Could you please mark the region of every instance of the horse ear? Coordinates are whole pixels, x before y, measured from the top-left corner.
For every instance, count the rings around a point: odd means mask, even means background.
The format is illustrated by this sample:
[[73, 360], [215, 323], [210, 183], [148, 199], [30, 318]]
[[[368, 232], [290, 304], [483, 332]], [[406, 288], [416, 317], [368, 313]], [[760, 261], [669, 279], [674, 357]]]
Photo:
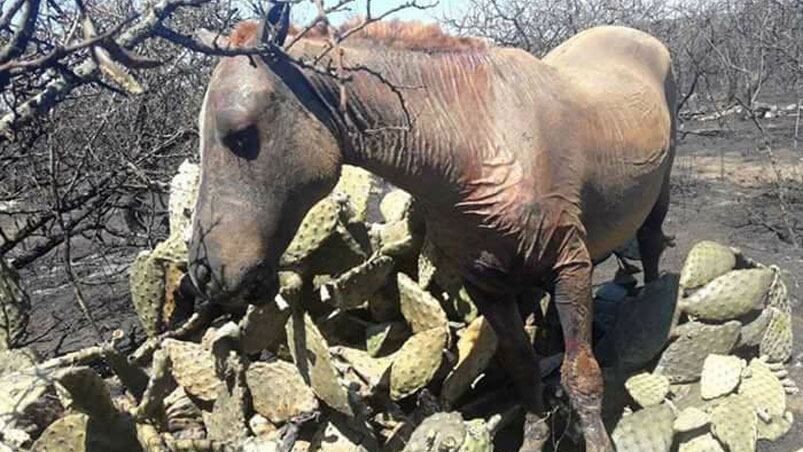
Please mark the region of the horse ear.
[[262, 39], [265, 44], [273, 44], [280, 47], [283, 45], [287, 37], [290, 23], [290, 9], [291, 3], [288, 1], [281, 1], [271, 0], [272, 6], [266, 16]]

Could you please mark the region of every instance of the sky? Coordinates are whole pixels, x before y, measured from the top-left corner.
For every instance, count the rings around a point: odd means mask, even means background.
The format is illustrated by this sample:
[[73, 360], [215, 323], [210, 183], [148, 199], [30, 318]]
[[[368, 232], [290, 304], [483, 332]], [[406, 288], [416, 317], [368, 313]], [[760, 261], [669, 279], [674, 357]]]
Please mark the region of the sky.
[[[424, 10], [420, 10], [413, 8], [408, 8], [388, 17], [406, 20], [417, 20], [427, 22], [436, 22], [445, 15], [456, 16], [461, 10], [459, 6], [461, 0], [418, 0], [418, 3], [423, 5], [436, 4], [434, 7]], [[383, 12], [391, 9], [406, 2], [408, 0], [371, 0], [372, 15], [376, 16]], [[307, 22], [314, 17], [315, 9], [311, 4], [305, 2], [300, 5], [295, 6], [294, 19], [301, 23]], [[365, 0], [359, 0], [353, 5], [351, 5], [351, 11], [343, 14], [334, 15], [331, 19], [334, 24], [338, 24], [352, 15], [365, 13]], [[327, 0], [324, 5], [330, 5], [334, 4], [336, 0]]]

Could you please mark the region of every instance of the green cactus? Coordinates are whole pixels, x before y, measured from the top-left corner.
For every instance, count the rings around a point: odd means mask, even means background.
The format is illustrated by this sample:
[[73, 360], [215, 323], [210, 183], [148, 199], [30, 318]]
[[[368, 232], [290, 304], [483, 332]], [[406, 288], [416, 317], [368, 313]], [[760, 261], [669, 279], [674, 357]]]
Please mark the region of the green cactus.
[[673, 426], [674, 432], [689, 432], [703, 427], [711, 423], [710, 414], [697, 407], [691, 406], [678, 412], [677, 417], [674, 422]]
[[688, 382], [697, 380], [700, 376], [705, 358], [710, 354], [728, 354], [736, 344], [741, 327], [739, 321], [731, 321], [720, 325], [710, 325], [697, 322], [688, 322], [681, 325], [676, 328], [677, 339], [671, 343], [663, 353], [655, 369], [655, 373], [667, 376], [672, 383]]
[[458, 362], [443, 382], [440, 396], [442, 401], [451, 404], [457, 401], [460, 396], [469, 388], [471, 384], [486, 368], [495, 354], [498, 340], [496, 334], [488, 322], [482, 317], [478, 317], [464, 329], [462, 335], [457, 341], [458, 357]]
[[446, 328], [448, 321], [446, 315], [437, 299], [433, 297], [408, 276], [402, 273], [397, 273], [397, 280], [400, 298], [401, 311], [414, 333], [416, 333], [435, 328]]
[[161, 421], [165, 413], [164, 399], [170, 392], [174, 385], [172, 377], [170, 373], [171, 369], [171, 363], [167, 352], [163, 349], [154, 351], [151, 370], [151, 374], [146, 387], [142, 395], [140, 402], [135, 411], [134, 415], [136, 419], [143, 421], [147, 420], [156, 422]]
[[131, 295], [135, 310], [146, 333], [150, 337], [155, 337], [160, 331], [162, 308], [164, 303], [165, 289], [164, 269], [161, 264], [151, 257], [151, 251], [142, 251], [136, 257], [131, 267], [130, 278]]
[[214, 401], [218, 396], [222, 382], [218, 377], [215, 370], [215, 360], [212, 354], [199, 344], [171, 339], [165, 339], [162, 344], [170, 359], [172, 374], [178, 384], [190, 395], [205, 401]]
[[[462, 447], [466, 441], [468, 435], [464, 421], [460, 413], [453, 412], [451, 413], [436, 413], [428, 417], [416, 428], [403, 452], [458, 452], [463, 450]], [[486, 449], [483, 451], [489, 451], [492, 449]]]
[[755, 409], [768, 417], [777, 418], [782, 417], [786, 409], [786, 394], [783, 386], [778, 378], [769, 368], [766, 364], [757, 359], [753, 359], [748, 366], [748, 375], [743, 378], [739, 387], [738, 393], [742, 395], [754, 405]]
[[52, 388], [55, 379], [54, 370], [36, 366], [5, 374], [0, 379], [0, 414], [0, 418], [15, 418], [22, 414], [27, 408], [35, 403], [47, 392]]
[[341, 346], [336, 346], [331, 349], [334, 356], [349, 370], [345, 372], [345, 378], [361, 389], [362, 396], [369, 397], [375, 394], [379, 386], [386, 386], [385, 378], [395, 357], [394, 355], [379, 358], [375, 358], [369, 355], [367, 351]]
[[[163, 400], [165, 423], [168, 432], [179, 432], [186, 437], [191, 435], [195, 432], [204, 432], [203, 425], [202, 413], [200, 409], [187, 395], [183, 388], [178, 386], [168, 395]], [[167, 372], [164, 373], [171, 378]]]
[[414, 393], [429, 383], [441, 365], [443, 354], [443, 350], [446, 345], [448, 333], [445, 327], [438, 327], [419, 332], [413, 335], [394, 356], [390, 374], [390, 394], [392, 400], [399, 400]]
[[616, 426], [612, 434], [612, 438], [617, 451], [624, 452], [634, 451], [643, 452], [652, 451], [656, 452], [661, 451], [668, 452], [672, 444], [674, 415], [670, 407], [663, 404], [648, 407], [623, 417]]
[[386, 194], [382, 199], [379, 206], [382, 217], [386, 223], [391, 223], [400, 220], [404, 218], [409, 208], [412, 201], [411, 195], [405, 191], [400, 189], [394, 189]]
[[749, 347], [758, 346], [763, 338], [773, 316], [774, 308], [767, 308], [762, 310], [756, 318], [742, 326], [738, 344], [737, 345], [738, 347], [749, 346]]
[[373, 229], [375, 247], [381, 254], [393, 257], [403, 258], [415, 252], [422, 238], [414, 232], [410, 221], [406, 218], [394, 222], [380, 225]]
[[328, 196], [312, 207], [303, 220], [290, 244], [281, 259], [282, 266], [291, 266], [296, 265], [321, 247], [323, 243], [335, 233], [343, 205]]
[[32, 350], [27, 348], [20, 348], [22, 349], [0, 350], [0, 377], [15, 372], [34, 366], [38, 360], [36, 353]]
[[271, 363], [255, 363], [250, 365], [246, 372], [246, 381], [251, 394], [254, 410], [274, 424], [281, 424], [296, 416], [318, 410], [318, 402], [313, 391], [305, 382], [298, 369], [292, 364], [282, 361], [276, 361]]
[[186, 265], [188, 258], [188, 250], [187, 243], [182, 235], [177, 233], [172, 233], [163, 241], [157, 244], [150, 256], [157, 261], [165, 263], [176, 263]]
[[772, 307], [768, 307], [767, 310], [772, 312], [771, 318], [759, 345], [759, 350], [760, 354], [768, 357], [771, 362], [784, 362], [790, 359], [792, 353], [793, 341], [792, 320], [791, 313]]
[[434, 244], [431, 240], [425, 238], [419, 257], [418, 264], [419, 270], [418, 277], [418, 281], [421, 286], [428, 289], [433, 282], [437, 284], [442, 290], [453, 292], [459, 290], [463, 283], [463, 278], [443, 254]]
[[757, 432], [757, 438], [760, 440], [776, 441], [789, 432], [794, 422], [794, 418], [792, 412], [786, 411], [782, 417], [774, 417], [770, 419], [770, 422], [758, 421]]
[[19, 275], [11, 266], [7, 265], [4, 259], [0, 258], [0, 351], [17, 347], [23, 336], [29, 320], [30, 302], [28, 295], [22, 288], [19, 282]]
[[669, 392], [669, 380], [664, 376], [644, 372], [629, 378], [625, 383], [625, 387], [634, 400], [642, 407], [647, 407], [657, 405], [663, 402]]
[[682, 442], [681, 442], [679, 446], [678, 452], [725, 452], [725, 450], [719, 442], [715, 439], [711, 433], [707, 433]]
[[249, 431], [246, 416], [246, 412], [250, 409], [247, 400], [247, 390], [241, 381], [237, 377], [231, 386], [225, 384], [220, 386], [218, 395], [214, 402], [212, 412], [204, 418], [204, 423], [208, 433], [208, 439], [220, 441], [233, 446], [241, 444], [249, 435]]
[[388, 277], [393, 269], [394, 260], [388, 256], [374, 255], [366, 262], [349, 270], [341, 275], [330, 285], [333, 299], [335, 306], [342, 309], [353, 309], [361, 306], [386, 283]]
[[245, 316], [240, 320], [241, 340], [243, 351], [247, 354], [259, 353], [264, 350], [274, 351], [279, 345], [285, 341], [284, 326], [289, 318], [291, 313], [290, 307], [280, 301], [272, 300], [264, 304], [257, 306], [253, 305], [249, 306]]
[[732, 270], [736, 264], [736, 256], [730, 248], [711, 241], [703, 241], [696, 244], [690, 251], [683, 266], [680, 277], [680, 285], [684, 288], [690, 289], [702, 286], [716, 278]]
[[666, 274], [644, 287], [637, 297], [625, 299], [619, 310], [619, 314], [612, 330], [605, 335], [596, 349], [607, 350], [600, 355], [607, 361], [618, 361], [623, 372], [628, 373], [638, 371], [651, 361], [665, 348], [674, 324], [678, 289], [678, 276], [673, 274]]
[[758, 420], [754, 406], [746, 396], [736, 394], [727, 397], [722, 403], [711, 411], [711, 429], [714, 436], [726, 446], [730, 452], [754, 452], [757, 439], [757, 424]]
[[368, 202], [374, 183], [374, 176], [369, 172], [361, 168], [343, 164], [342, 168], [340, 178], [333, 190], [334, 193], [341, 193], [347, 195], [354, 210], [354, 216], [353, 221], [364, 222], [366, 217]]
[[57, 420], [49, 426], [35, 442], [31, 448], [31, 452], [92, 452], [97, 451], [120, 452], [131, 452], [142, 451], [142, 447], [137, 437], [136, 427], [127, 416], [118, 416], [109, 420], [98, 420], [82, 413], [68, 415]]
[[735, 319], [753, 310], [762, 308], [774, 278], [772, 270], [765, 268], [757, 269], [734, 270], [716, 278], [690, 296], [680, 300], [679, 305], [682, 310], [690, 315], [707, 320], [721, 321]]
[[177, 174], [171, 179], [169, 200], [168, 204], [170, 213], [169, 224], [171, 234], [179, 234], [179, 236], [184, 236], [191, 226], [191, 219], [196, 200], [200, 176], [200, 166], [185, 160], [179, 167]]
[[335, 410], [352, 417], [354, 414], [349, 402], [348, 392], [339, 381], [337, 372], [333, 364], [328, 345], [309, 315], [302, 315], [293, 315], [286, 325], [287, 339], [290, 352], [297, 367], [305, 381], [322, 401]]
[[366, 327], [366, 349], [370, 357], [377, 357], [382, 356], [398, 349], [409, 336], [411, 332], [405, 322], [396, 321], [376, 324], [372, 324]]
[[730, 356], [714, 354], [709, 354], [704, 361], [701, 376], [701, 394], [702, 398], [707, 400], [717, 398], [728, 394], [735, 390], [740, 382], [742, 372], [746, 364], [743, 360], [735, 356]]
[[118, 415], [105, 382], [95, 371], [87, 367], [71, 367], [58, 372], [58, 381], [70, 394], [72, 408], [84, 413], [97, 420], [109, 420]]

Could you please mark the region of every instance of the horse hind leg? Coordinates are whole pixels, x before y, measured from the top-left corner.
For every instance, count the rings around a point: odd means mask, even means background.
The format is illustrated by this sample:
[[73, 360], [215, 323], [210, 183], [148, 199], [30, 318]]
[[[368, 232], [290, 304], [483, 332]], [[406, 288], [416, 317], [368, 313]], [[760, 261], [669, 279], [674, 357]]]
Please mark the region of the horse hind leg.
[[646, 219], [637, 232], [637, 238], [639, 249], [644, 271], [644, 279], [646, 284], [658, 278], [659, 272], [659, 263], [661, 255], [666, 247], [670, 246], [674, 246], [673, 238], [665, 236], [662, 229], [662, 226], [669, 208], [670, 190], [670, 185], [667, 177], [663, 185], [658, 199]]

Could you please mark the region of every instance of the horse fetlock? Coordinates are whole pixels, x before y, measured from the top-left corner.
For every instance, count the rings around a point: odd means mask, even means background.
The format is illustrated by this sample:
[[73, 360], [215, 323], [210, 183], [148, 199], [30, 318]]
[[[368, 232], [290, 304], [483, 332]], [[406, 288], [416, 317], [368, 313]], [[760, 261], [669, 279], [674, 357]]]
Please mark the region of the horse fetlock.
[[524, 430], [522, 446], [520, 449], [521, 452], [536, 452], [541, 451], [549, 436], [549, 429], [546, 418], [534, 413], [528, 412], [525, 418]]

